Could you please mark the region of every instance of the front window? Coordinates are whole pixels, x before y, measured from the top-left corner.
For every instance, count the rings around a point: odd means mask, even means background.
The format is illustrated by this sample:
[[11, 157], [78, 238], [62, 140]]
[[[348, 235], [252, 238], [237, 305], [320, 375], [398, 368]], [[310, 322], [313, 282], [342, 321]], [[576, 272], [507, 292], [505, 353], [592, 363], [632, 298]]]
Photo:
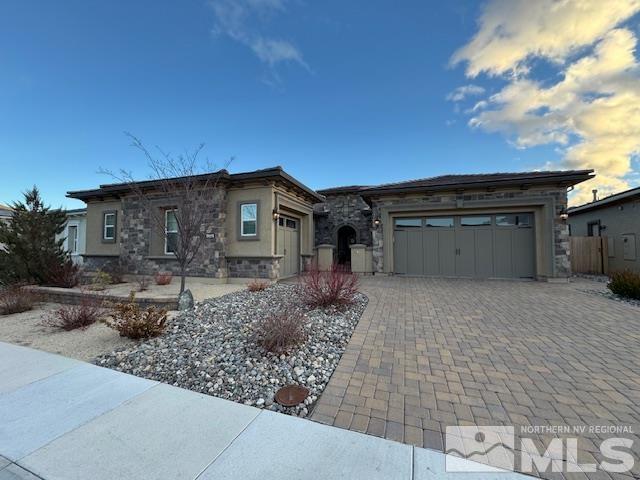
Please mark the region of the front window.
[[257, 236], [257, 203], [249, 203], [247, 204], [241, 204], [241, 237], [252, 237]]
[[178, 223], [176, 217], [176, 210], [165, 210], [165, 254], [174, 254], [176, 250], [178, 238]]
[[115, 241], [116, 223], [116, 213], [112, 212], [104, 213], [103, 222], [104, 227], [103, 230], [103, 240]]
[[68, 226], [67, 244], [67, 248], [70, 253], [77, 253], [78, 249], [78, 226]]

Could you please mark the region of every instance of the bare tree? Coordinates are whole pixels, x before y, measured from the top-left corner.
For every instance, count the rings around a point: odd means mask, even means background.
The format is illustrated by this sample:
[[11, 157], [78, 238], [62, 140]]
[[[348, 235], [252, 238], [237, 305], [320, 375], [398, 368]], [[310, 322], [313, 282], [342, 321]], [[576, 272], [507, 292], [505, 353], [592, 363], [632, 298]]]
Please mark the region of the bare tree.
[[[100, 168], [100, 173], [107, 174], [121, 183], [127, 184], [130, 189], [130, 194], [136, 198], [150, 219], [152, 228], [162, 237], [177, 260], [181, 279], [180, 294], [184, 292], [188, 267], [197, 256], [207, 235], [206, 226], [213, 212], [202, 204], [209, 199], [216, 201], [220, 179], [226, 175], [226, 169], [233, 159], [228, 160], [222, 169], [218, 170], [208, 162], [201, 162], [200, 157], [205, 144], [177, 156], [167, 153], [157, 147], [158, 155], [152, 154], [138, 138], [126, 132], [132, 142], [131, 146], [141, 151], [145, 157], [151, 170], [151, 179], [147, 181], [136, 181], [130, 171], [121, 170], [117, 173]], [[171, 223], [171, 230], [166, 227]]]

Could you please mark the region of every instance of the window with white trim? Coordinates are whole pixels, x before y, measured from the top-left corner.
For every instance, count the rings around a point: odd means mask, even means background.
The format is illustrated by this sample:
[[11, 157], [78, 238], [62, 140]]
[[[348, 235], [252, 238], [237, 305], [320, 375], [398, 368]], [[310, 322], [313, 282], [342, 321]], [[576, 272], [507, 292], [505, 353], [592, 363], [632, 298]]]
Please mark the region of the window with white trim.
[[247, 203], [241, 205], [241, 232], [240, 230], [241, 237], [253, 237], [257, 236], [257, 203]]
[[67, 250], [71, 253], [77, 253], [78, 249], [78, 225], [68, 226], [67, 243]]
[[176, 251], [178, 239], [178, 224], [176, 216], [176, 209], [165, 210], [165, 241], [164, 254], [174, 254]]
[[103, 240], [113, 241], [115, 240], [116, 226], [116, 212], [105, 212], [103, 218]]

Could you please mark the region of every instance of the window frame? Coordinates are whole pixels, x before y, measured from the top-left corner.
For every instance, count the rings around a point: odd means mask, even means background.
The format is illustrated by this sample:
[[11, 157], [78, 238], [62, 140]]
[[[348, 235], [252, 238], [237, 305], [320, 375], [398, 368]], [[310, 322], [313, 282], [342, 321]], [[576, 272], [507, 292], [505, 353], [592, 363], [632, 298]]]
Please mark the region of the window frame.
[[[170, 212], [174, 212], [177, 212], [177, 208], [167, 208], [164, 212], [165, 219], [164, 226], [164, 255], [175, 255], [175, 251], [168, 251], [169, 237], [169, 233], [178, 235], [179, 231], [177, 224], [177, 218], [176, 221], [176, 230], [168, 231], [168, 216]], [[176, 239], [176, 245], [178, 240]], [[176, 214], [174, 213], [174, 218]]]
[[[244, 200], [237, 203], [237, 220], [238, 224], [237, 229], [237, 239], [243, 241], [252, 241], [260, 239], [259, 229], [260, 227], [260, 200]], [[251, 221], [255, 221], [255, 233], [245, 233], [244, 228], [243, 211], [245, 206], [255, 206], [255, 220], [247, 220], [247, 222]]]
[[[67, 225], [67, 249], [70, 254], [78, 254], [78, 236], [79, 226], [76, 224], [72, 225]], [[71, 229], [74, 229], [75, 235], [73, 238], [73, 243], [71, 246], [69, 241]]]
[[[107, 210], [102, 212], [102, 243], [116, 243], [117, 233], [117, 210]], [[107, 237], [107, 227], [113, 227], [113, 237]], [[107, 217], [112, 215], [113, 219], [113, 225], [107, 224]]]

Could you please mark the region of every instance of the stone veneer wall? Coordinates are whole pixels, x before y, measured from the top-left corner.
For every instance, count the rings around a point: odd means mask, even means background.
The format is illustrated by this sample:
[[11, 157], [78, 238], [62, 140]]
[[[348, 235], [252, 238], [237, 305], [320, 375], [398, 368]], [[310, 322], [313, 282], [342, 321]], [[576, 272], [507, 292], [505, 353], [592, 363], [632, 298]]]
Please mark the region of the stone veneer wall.
[[[118, 226], [118, 232], [122, 264], [128, 273], [134, 274], [139, 273], [153, 274], [159, 271], [171, 271], [175, 274], [179, 273], [177, 261], [170, 257], [154, 256], [151, 247], [152, 231], [155, 238], [162, 238], [161, 234], [157, 233], [157, 229], [141, 201], [133, 196], [122, 197], [122, 213]], [[210, 189], [199, 200], [198, 208], [207, 209], [210, 213], [209, 220], [200, 227], [207, 236], [213, 234], [214, 238], [204, 238], [198, 253], [187, 269], [187, 275], [221, 278], [226, 276], [225, 252], [226, 236], [225, 224], [226, 206], [226, 189], [219, 185], [214, 189]], [[84, 256], [85, 266], [88, 270], [96, 270], [104, 267], [107, 263], [118, 262], [118, 257], [96, 256]], [[163, 206], [163, 198], [159, 196], [157, 202], [159, 207]]]
[[350, 225], [356, 230], [356, 243], [364, 244], [368, 246], [372, 245], [371, 226], [372, 219], [371, 215], [371, 211], [369, 207], [359, 194], [341, 194], [339, 195], [328, 195], [325, 202], [316, 207], [316, 211], [324, 211], [328, 213], [316, 215], [314, 219], [315, 225], [315, 245], [328, 244], [337, 245], [337, 230], [344, 225]]
[[[512, 191], [502, 191], [466, 194], [447, 194], [416, 198], [405, 198], [389, 200], [381, 199], [373, 201], [373, 212], [374, 218], [380, 218], [380, 208], [396, 204], [408, 204], [413, 203], [424, 205], [424, 209], [446, 202], [465, 201], [507, 199], [541, 196], [553, 196], [555, 201], [554, 224], [553, 230], [554, 242], [554, 251], [555, 277], [567, 277], [571, 276], [569, 228], [565, 221], [560, 218], [561, 213], [567, 209], [567, 192], [565, 188], [546, 188], [548, 189]], [[372, 230], [373, 260], [373, 270], [380, 273], [384, 273], [384, 235], [383, 230], [384, 224]]]
[[226, 259], [228, 274], [229, 278], [259, 278], [275, 280], [279, 278], [280, 262], [280, 257], [266, 258], [239, 258], [234, 257]]

